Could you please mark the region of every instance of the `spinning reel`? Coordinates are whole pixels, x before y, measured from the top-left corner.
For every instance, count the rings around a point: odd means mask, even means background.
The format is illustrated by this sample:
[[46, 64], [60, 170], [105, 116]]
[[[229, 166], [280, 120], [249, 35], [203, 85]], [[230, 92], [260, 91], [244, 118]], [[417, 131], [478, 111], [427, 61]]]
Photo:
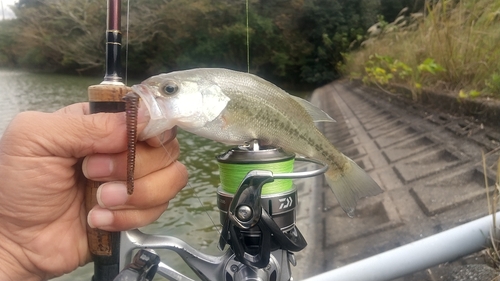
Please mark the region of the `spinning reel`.
[[[120, 281], [127, 280], [151, 280], [156, 273], [170, 280], [192, 280], [161, 262], [153, 249], [168, 249], [176, 252], [195, 273], [203, 280], [232, 281], [236, 280], [283, 281], [292, 280], [290, 265], [296, 264], [293, 253], [302, 250], [307, 244], [304, 238], [295, 224], [295, 209], [298, 201], [297, 190], [293, 185], [291, 180], [319, 175], [327, 170], [327, 166], [314, 160], [306, 158], [295, 158], [295, 154], [289, 154], [276, 147], [260, 147], [256, 140], [249, 145], [236, 147], [217, 157], [222, 182], [217, 191], [217, 201], [222, 229], [218, 245], [221, 250], [229, 246], [222, 256], [213, 256], [202, 253], [175, 237], [145, 234], [137, 230], [123, 232], [121, 236], [120, 267], [124, 268], [114, 280]], [[317, 170], [305, 172], [293, 172], [293, 161], [311, 162], [320, 166]], [[133, 258], [131, 253], [136, 249], [140, 249]]]

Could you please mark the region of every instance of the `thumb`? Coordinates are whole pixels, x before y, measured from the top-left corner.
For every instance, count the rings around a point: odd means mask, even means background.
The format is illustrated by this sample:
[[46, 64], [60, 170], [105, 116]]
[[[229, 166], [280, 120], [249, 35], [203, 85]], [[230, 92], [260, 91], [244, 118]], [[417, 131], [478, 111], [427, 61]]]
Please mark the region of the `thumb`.
[[5, 153], [27, 156], [49, 156], [70, 157], [79, 158], [90, 154], [99, 153], [116, 153], [126, 150], [126, 134], [125, 117], [124, 113], [101, 113], [89, 115], [64, 114], [58, 113], [24, 112], [17, 115], [12, 121], [4, 133], [1, 140], [3, 149]]

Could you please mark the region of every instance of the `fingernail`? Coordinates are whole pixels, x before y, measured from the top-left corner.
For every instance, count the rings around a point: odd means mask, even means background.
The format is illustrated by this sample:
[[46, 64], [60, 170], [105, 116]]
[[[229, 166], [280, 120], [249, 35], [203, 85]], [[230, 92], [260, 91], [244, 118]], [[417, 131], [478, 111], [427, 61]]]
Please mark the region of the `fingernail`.
[[163, 133], [158, 136], [159, 140], [161, 143], [165, 143], [170, 141], [175, 138], [177, 130], [177, 128], [176, 126], [171, 129], [163, 132]]
[[108, 182], [99, 186], [98, 190], [96, 195], [99, 206], [106, 208], [114, 207], [123, 205], [127, 202], [128, 198], [127, 188], [125, 184], [121, 182]]
[[89, 213], [87, 219], [88, 225], [92, 228], [98, 228], [108, 226], [112, 224], [114, 218], [113, 214], [110, 210], [99, 208], [101, 207], [94, 207]]
[[99, 178], [110, 176], [113, 170], [113, 162], [108, 155], [100, 154], [93, 155], [87, 156], [84, 160], [82, 164], [82, 169], [85, 177], [90, 179]]
[[158, 134], [158, 139], [160, 143], [165, 143], [166, 141], [170, 136], [170, 131], [164, 131], [164, 132], [159, 135]]

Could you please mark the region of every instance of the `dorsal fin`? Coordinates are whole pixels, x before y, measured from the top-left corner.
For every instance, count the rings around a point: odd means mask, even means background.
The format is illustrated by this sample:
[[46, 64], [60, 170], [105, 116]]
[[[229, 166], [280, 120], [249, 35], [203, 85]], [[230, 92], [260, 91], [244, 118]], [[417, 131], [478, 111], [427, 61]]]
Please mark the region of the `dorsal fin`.
[[335, 120], [326, 113], [320, 109], [309, 102], [301, 98], [294, 96], [291, 95], [292, 98], [302, 106], [311, 117], [312, 118], [314, 122], [336, 122]]

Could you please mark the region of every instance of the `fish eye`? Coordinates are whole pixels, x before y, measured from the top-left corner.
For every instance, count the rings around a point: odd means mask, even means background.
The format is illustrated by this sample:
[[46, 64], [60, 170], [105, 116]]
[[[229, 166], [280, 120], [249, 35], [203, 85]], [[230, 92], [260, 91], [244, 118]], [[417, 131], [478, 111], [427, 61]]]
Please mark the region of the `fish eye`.
[[177, 84], [173, 82], [168, 82], [168, 83], [164, 85], [163, 90], [166, 95], [171, 95], [176, 94], [179, 88]]

